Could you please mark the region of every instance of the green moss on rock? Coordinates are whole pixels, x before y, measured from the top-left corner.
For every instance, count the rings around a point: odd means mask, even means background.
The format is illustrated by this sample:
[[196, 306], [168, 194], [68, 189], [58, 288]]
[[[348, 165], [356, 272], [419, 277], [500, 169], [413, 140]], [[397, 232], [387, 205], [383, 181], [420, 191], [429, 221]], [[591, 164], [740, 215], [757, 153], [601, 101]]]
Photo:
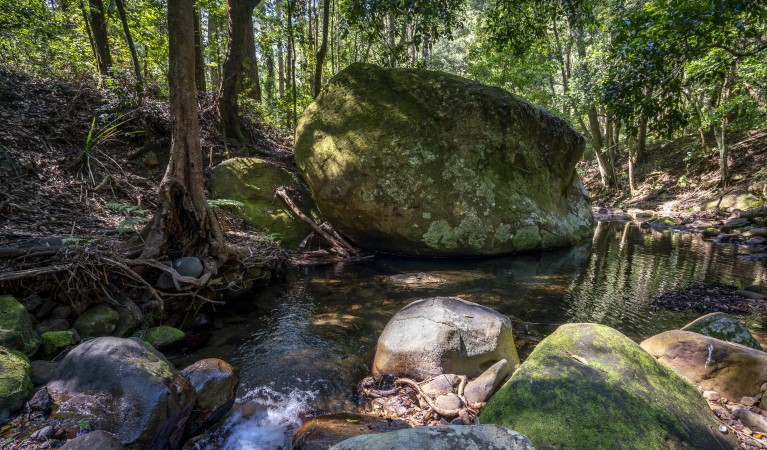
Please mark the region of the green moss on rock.
[[660, 363], [627, 337], [608, 327], [592, 324], [566, 324], [542, 341], [501, 390], [492, 397], [480, 414], [480, 422], [500, 424], [526, 435], [538, 449], [606, 449], [625, 448], [651, 450], [721, 448], [735, 448], [737, 443], [733, 436], [710, 432], [710, 426], [716, 431], [719, 424], [696, 388], [668, 367]]
[[40, 340], [33, 328], [30, 317], [22, 304], [17, 301], [17, 299], [9, 295], [2, 295], [0, 298], [0, 346], [20, 351], [28, 355], [34, 354], [37, 350], [40, 344]]
[[400, 254], [438, 256], [487, 255], [570, 245], [592, 233], [593, 217], [589, 202], [574, 168], [583, 153], [585, 140], [559, 117], [508, 92], [445, 73], [416, 69], [384, 69], [368, 64], [353, 64], [330, 80], [318, 98], [304, 111], [296, 130], [296, 162], [310, 186], [324, 217], [361, 247]]
[[300, 243], [312, 230], [307, 224], [295, 216], [280, 198], [275, 198], [274, 193], [279, 186], [286, 186], [299, 194], [292, 199], [307, 216], [317, 219], [319, 214], [310, 193], [299, 178], [287, 171], [259, 158], [234, 158], [223, 162], [214, 169], [210, 182], [210, 189], [215, 198], [241, 201], [244, 205], [239, 208], [233, 208], [232, 212], [259, 230], [274, 236], [284, 248], [296, 249]]
[[4, 423], [10, 416], [10, 414], [18, 410], [23, 406], [26, 399], [33, 387], [30, 378], [30, 363], [27, 357], [23, 354], [17, 351], [0, 346], [0, 423]]
[[119, 313], [105, 304], [99, 304], [91, 307], [78, 317], [73, 326], [83, 338], [94, 337], [108, 336], [115, 330], [119, 317]]
[[148, 329], [143, 335], [143, 340], [145, 341], [155, 348], [162, 348], [176, 343], [184, 338], [185, 334], [182, 330], [168, 326], [159, 326]]
[[725, 341], [743, 345], [759, 350], [763, 350], [761, 346], [753, 337], [746, 326], [737, 319], [724, 313], [717, 312], [708, 314], [699, 318], [682, 328], [683, 331], [690, 331]]
[[78, 341], [76, 334], [71, 331], [49, 331], [41, 334], [43, 353], [47, 356], [54, 355], [70, 346], [76, 345]]

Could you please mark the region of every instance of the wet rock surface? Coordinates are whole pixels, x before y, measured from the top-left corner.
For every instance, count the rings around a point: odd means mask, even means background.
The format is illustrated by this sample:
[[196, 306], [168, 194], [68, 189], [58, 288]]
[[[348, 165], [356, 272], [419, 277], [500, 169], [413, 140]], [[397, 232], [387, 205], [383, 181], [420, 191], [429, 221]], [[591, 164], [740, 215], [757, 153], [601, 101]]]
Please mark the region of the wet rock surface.
[[192, 436], [198, 434], [214, 424], [225, 416], [234, 403], [239, 381], [239, 376], [235, 368], [226, 362], [216, 358], [206, 358], [180, 371], [182, 375], [187, 378], [194, 388], [196, 395], [195, 405], [187, 426], [187, 435]]
[[361, 435], [390, 432], [411, 427], [406, 422], [398, 420], [384, 419], [368, 415], [345, 413], [314, 417], [304, 422], [296, 432], [293, 439], [293, 449], [298, 450], [324, 450], [347, 439]]
[[400, 450], [423, 449], [443, 450], [464, 449], [494, 449], [517, 450], [535, 450], [529, 439], [521, 434], [498, 425], [475, 425], [473, 426], [445, 426], [416, 428], [381, 434], [364, 435], [346, 440], [330, 448], [337, 450]]

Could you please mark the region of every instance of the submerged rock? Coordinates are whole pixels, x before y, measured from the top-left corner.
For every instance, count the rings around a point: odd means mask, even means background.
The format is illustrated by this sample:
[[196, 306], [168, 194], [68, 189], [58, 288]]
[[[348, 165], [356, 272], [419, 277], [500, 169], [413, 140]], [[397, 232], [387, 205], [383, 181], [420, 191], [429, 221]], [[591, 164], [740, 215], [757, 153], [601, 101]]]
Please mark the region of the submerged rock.
[[712, 390], [731, 401], [737, 402], [743, 397], [752, 396], [761, 392], [761, 386], [767, 379], [767, 353], [746, 346], [728, 342], [688, 331], [672, 330], [650, 337], [641, 343], [642, 348], [704, 390]]
[[244, 204], [240, 207], [231, 208], [231, 211], [257, 229], [274, 236], [284, 248], [295, 249], [312, 230], [308, 225], [300, 219], [278, 198], [274, 194], [277, 187], [284, 186], [298, 194], [291, 196], [299, 208], [309, 217], [318, 218], [318, 213], [312, 197], [299, 178], [289, 172], [266, 161], [256, 158], [234, 158], [225, 161], [215, 167], [210, 182], [211, 193], [218, 199], [238, 200]]
[[179, 447], [195, 398], [194, 390], [188, 381], [158, 352], [140, 340], [111, 337], [102, 337], [85, 342], [68, 353], [57, 369], [52, 380], [47, 386], [50, 396], [59, 404], [53, 418], [80, 416], [95, 428], [111, 432], [126, 446], [134, 450], [143, 449], [160, 450]]
[[293, 450], [323, 450], [350, 438], [361, 435], [390, 432], [410, 427], [405, 421], [385, 419], [367, 415], [342, 413], [315, 417], [308, 420], [301, 425], [296, 432], [293, 439]]
[[10, 418], [12, 413], [22, 408], [27, 397], [32, 389], [32, 384], [30, 380], [30, 363], [26, 356], [20, 352], [2, 347], [0, 347], [0, 424], [4, 423]]
[[734, 448], [738, 442], [733, 436], [709, 432], [717, 429], [719, 423], [696, 388], [668, 367], [657, 361], [630, 339], [613, 329], [597, 324], [566, 324], [542, 341], [509, 380], [490, 400], [480, 413], [480, 422], [500, 424], [525, 434], [538, 448], [553, 449], [695, 449]]
[[384, 375], [392, 375], [398, 377], [409, 377], [421, 380], [441, 374], [455, 374], [476, 377], [497, 362], [506, 359], [512, 367], [519, 363], [509, 318], [489, 308], [457, 298], [447, 297], [434, 297], [414, 302], [397, 312], [385, 327], [378, 340], [372, 371], [377, 380]]
[[9, 349], [17, 350], [29, 356], [33, 355], [37, 350], [40, 344], [40, 340], [33, 328], [30, 317], [23, 305], [12, 296], [8, 295], [0, 295], [0, 345]]
[[718, 312], [708, 314], [697, 319], [682, 328], [683, 331], [691, 331], [711, 337], [761, 350], [761, 345], [756, 341], [748, 330], [748, 328], [735, 318], [724, 313]]
[[424, 449], [439, 450], [474, 449], [535, 450], [528, 438], [519, 433], [497, 425], [474, 425], [472, 426], [447, 426], [421, 427], [380, 434], [367, 434], [348, 439], [330, 448], [337, 450], [401, 450]]
[[568, 246], [591, 234], [594, 221], [589, 200], [574, 168], [584, 151], [585, 140], [561, 118], [508, 92], [446, 73], [414, 69], [384, 69], [373, 65], [357, 63], [346, 68], [327, 83], [319, 97], [304, 111], [296, 130], [295, 158], [323, 215], [342, 233], [362, 248], [407, 255], [444, 256], [487, 255]]
[[193, 436], [198, 434], [222, 419], [231, 408], [234, 403], [239, 382], [239, 376], [235, 368], [226, 362], [216, 358], [208, 358], [197, 362], [182, 370], [181, 374], [189, 380], [195, 390], [196, 396], [195, 406], [187, 426], [187, 436]]

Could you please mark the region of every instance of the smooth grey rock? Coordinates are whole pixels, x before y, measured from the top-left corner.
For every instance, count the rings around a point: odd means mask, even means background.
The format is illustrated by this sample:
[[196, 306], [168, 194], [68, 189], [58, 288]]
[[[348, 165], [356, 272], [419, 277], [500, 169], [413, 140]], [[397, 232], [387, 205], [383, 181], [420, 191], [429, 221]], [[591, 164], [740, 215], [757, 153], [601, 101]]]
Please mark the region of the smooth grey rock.
[[398, 311], [388, 323], [379, 337], [372, 369], [373, 375], [377, 380], [384, 375], [403, 376], [421, 380], [445, 373], [464, 375], [471, 377], [479, 376], [488, 367], [504, 358], [515, 366], [519, 362], [513, 338], [511, 321], [505, 316], [487, 307], [453, 297], [434, 297], [414, 302]]
[[732, 228], [737, 228], [742, 227], [748, 224], [749, 220], [745, 218], [735, 218], [737, 219], [728, 220], [730, 221], [726, 222], [725, 226]]
[[684, 331], [691, 331], [728, 342], [735, 343], [761, 350], [761, 346], [753, 337], [746, 326], [737, 319], [727, 314], [719, 312], [715, 312], [703, 316], [695, 320], [681, 329]]
[[732, 409], [732, 414], [746, 426], [752, 429], [763, 433], [767, 432], [767, 417], [765, 417], [760, 414], [753, 412], [750, 408], [738, 406]]
[[409, 450], [418, 449], [441, 450], [476, 449], [535, 450], [529, 439], [521, 434], [498, 425], [480, 425], [458, 426], [450, 426], [421, 427], [401, 430], [385, 433], [363, 435], [348, 439], [332, 447], [333, 450]]
[[27, 406], [28, 410], [37, 412], [46, 413], [50, 410], [53, 404], [53, 400], [45, 387], [42, 387], [34, 393], [31, 399], [27, 402]]
[[237, 370], [225, 361], [215, 358], [208, 358], [197, 362], [182, 370], [181, 374], [189, 380], [195, 390], [196, 398], [194, 410], [188, 421], [187, 430], [187, 436], [193, 436], [203, 431], [225, 416], [234, 403], [239, 382], [239, 376]]
[[435, 398], [440, 395], [443, 395], [448, 393], [455, 392], [460, 382], [459, 378], [454, 374], [442, 374], [424, 381], [420, 386], [422, 391], [433, 398]]
[[732, 242], [737, 240], [739, 235], [726, 233], [724, 234], [720, 234], [720, 235], [716, 237], [715, 242], [718, 243], [732, 243]]
[[721, 398], [720, 394], [715, 391], [709, 391], [704, 391], [702, 394], [705, 399], [709, 401], [717, 401]]
[[59, 364], [58, 362], [52, 361], [35, 360], [30, 363], [30, 374], [31, 382], [36, 386], [47, 384], [53, 377], [55, 371]]
[[48, 391], [59, 406], [54, 416], [76, 414], [86, 417], [95, 428], [111, 432], [125, 445], [132, 449], [163, 450], [180, 446], [188, 418], [194, 405], [195, 393], [190, 383], [158, 352], [139, 339], [127, 339], [112, 337], [102, 337], [85, 342], [68, 353], [55, 372], [53, 380], [47, 384]]
[[373, 433], [384, 433], [409, 428], [408, 424], [401, 420], [386, 419], [368, 415], [345, 413], [337, 414], [323, 415], [309, 419], [302, 424], [295, 433], [293, 439], [293, 450], [315, 450], [326, 449], [347, 439], [360, 435], [367, 435]]
[[126, 447], [111, 433], [101, 430], [97, 430], [76, 437], [67, 441], [59, 450], [126, 450]]
[[33, 326], [35, 330], [40, 336], [46, 332], [51, 331], [65, 331], [70, 329], [71, 325], [69, 321], [65, 319], [52, 319], [40, 323]]
[[447, 410], [451, 410], [460, 409], [463, 405], [462, 401], [456, 394], [452, 393], [437, 396], [435, 400], [435, 404], [440, 408]]
[[762, 294], [746, 290], [738, 290], [733, 292], [734, 295], [738, 295], [744, 297], [757, 300], [762, 300], [767, 299], [767, 295]]
[[196, 257], [187, 256], [175, 260], [172, 264], [173, 267], [180, 275], [190, 277], [196, 278], [203, 274], [204, 268], [202, 261]]
[[759, 399], [755, 397], [747, 396], [745, 396], [741, 398], [740, 403], [741, 404], [748, 407], [754, 406], [759, 403]]
[[501, 360], [489, 368], [481, 375], [467, 384], [464, 391], [464, 396], [467, 402], [471, 404], [482, 402], [486, 402], [512, 370], [506, 360]]

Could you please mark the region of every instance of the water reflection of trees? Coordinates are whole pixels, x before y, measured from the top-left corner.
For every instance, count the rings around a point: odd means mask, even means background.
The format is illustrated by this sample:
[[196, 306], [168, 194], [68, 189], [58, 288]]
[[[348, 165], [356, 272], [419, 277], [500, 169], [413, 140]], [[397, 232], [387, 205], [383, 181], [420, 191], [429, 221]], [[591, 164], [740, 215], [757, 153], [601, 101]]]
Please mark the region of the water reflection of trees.
[[749, 284], [763, 276], [765, 270], [762, 265], [737, 258], [732, 246], [722, 246], [703, 241], [697, 235], [673, 233], [669, 231], [641, 230], [635, 223], [599, 222], [594, 233], [592, 253], [587, 268], [579, 273], [572, 282], [566, 300], [570, 320], [577, 322], [596, 322], [615, 327], [634, 337], [646, 336], [662, 330], [677, 327], [690, 318], [688, 314], [659, 313], [650, 308], [650, 299], [660, 292], [683, 288], [699, 282], [720, 282], [738, 285]]

